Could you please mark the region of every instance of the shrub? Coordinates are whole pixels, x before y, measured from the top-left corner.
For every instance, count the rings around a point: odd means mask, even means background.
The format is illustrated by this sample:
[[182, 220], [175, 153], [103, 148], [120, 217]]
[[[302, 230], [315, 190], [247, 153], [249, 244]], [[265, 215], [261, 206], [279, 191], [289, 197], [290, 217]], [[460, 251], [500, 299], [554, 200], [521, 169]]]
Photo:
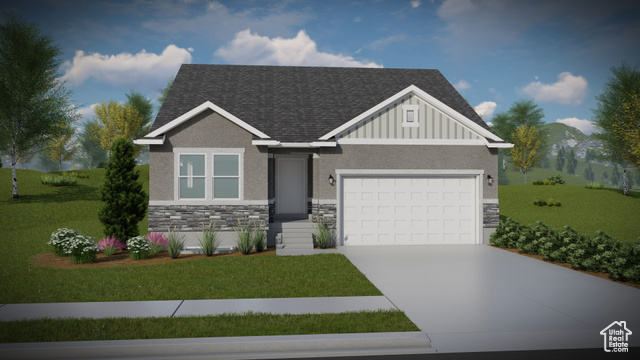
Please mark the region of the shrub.
[[557, 230], [550, 228], [545, 224], [540, 221], [538, 221], [533, 227], [523, 231], [516, 244], [518, 250], [528, 254], [539, 254], [542, 246], [548, 242], [554, 242], [557, 237]]
[[236, 243], [241, 253], [245, 255], [249, 254], [253, 246], [252, 235], [253, 232], [249, 223], [245, 221], [245, 224], [239, 224], [240, 227], [234, 228], [236, 236]]
[[264, 224], [265, 223], [261, 222], [256, 227], [255, 225], [252, 235], [252, 241], [253, 245], [258, 253], [263, 251], [266, 247], [266, 231], [264, 228]]
[[99, 249], [93, 238], [88, 236], [82, 235], [75, 235], [68, 244], [72, 261], [74, 264], [91, 263], [95, 263], [96, 254], [99, 250]]
[[546, 180], [537, 180], [533, 182], [533, 185], [555, 185], [556, 183], [554, 181]]
[[552, 198], [546, 199], [536, 199], [538, 198], [534, 199], [534, 205], [541, 206], [561, 206], [561, 202]]
[[215, 224], [210, 223], [208, 227], [209, 228], [205, 228], [203, 223], [203, 233], [199, 236], [198, 240], [202, 250], [205, 256], [209, 257], [213, 255], [219, 246], [220, 242], [217, 232], [215, 230]]
[[135, 260], [140, 260], [147, 259], [149, 255], [150, 251], [150, 246], [147, 237], [143, 236], [138, 236], [128, 239], [126, 244], [129, 251], [130, 257]]
[[169, 229], [167, 237], [168, 237], [169, 243], [168, 251], [170, 258], [174, 259], [178, 258], [180, 254], [184, 247], [185, 237], [184, 235], [181, 235], [176, 232]]
[[125, 249], [126, 245], [115, 237], [105, 237], [98, 242], [98, 247], [105, 255], [110, 256], [114, 254], [118, 251]]
[[590, 182], [585, 185], [585, 188], [590, 189], [607, 189], [607, 187], [605, 184], [601, 183], [594, 182]]
[[77, 231], [72, 229], [64, 228], [60, 228], [53, 232], [51, 236], [50, 240], [47, 244], [52, 246], [54, 249], [54, 254], [58, 256], [62, 256], [67, 257], [71, 255], [70, 245], [69, 244], [72, 239], [81, 234]]
[[150, 248], [149, 252], [152, 254], [156, 254], [164, 249], [169, 246], [169, 242], [166, 236], [163, 233], [153, 232], [146, 235]]
[[503, 248], [515, 248], [520, 235], [524, 231], [526, 231], [527, 227], [521, 224], [509, 216], [506, 220], [500, 220], [498, 228], [494, 231], [490, 237], [490, 243], [496, 246]]
[[145, 216], [147, 205], [145, 194], [142, 189], [142, 184], [138, 182], [139, 172], [135, 170], [135, 163], [133, 143], [121, 138], [114, 141], [111, 147], [110, 160], [107, 164], [105, 175], [105, 179], [100, 191], [101, 199], [104, 203], [98, 213], [99, 219], [104, 226], [104, 235], [124, 239], [129, 239], [138, 236], [138, 224]]
[[561, 176], [559, 175], [554, 175], [556, 176], [552, 176], [546, 179], [549, 181], [551, 181], [557, 184], [565, 184], [565, 182]]
[[621, 242], [612, 238], [601, 230], [598, 230], [594, 238], [586, 236], [580, 241], [570, 247], [569, 254], [567, 258], [572, 267], [583, 270], [598, 272], [605, 272], [609, 266], [615, 263], [615, 259], [621, 246]]
[[63, 172], [63, 176], [73, 177], [81, 179], [88, 179], [89, 177], [89, 175], [84, 173], [79, 173], [78, 171], [72, 170], [73, 171]]
[[559, 234], [558, 231], [554, 229], [550, 229], [546, 236], [541, 240], [538, 252], [545, 260], [547, 260], [558, 262], [566, 262], [567, 253], [568, 249], [567, 246], [580, 240], [580, 237], [576, 231], [567, 225], [563, 229]]
[[315, 241], [319, 248], [324, 249], [331, 245], [333, 238], [333, 229], [334, 225], [327, 225], [323, 216], [323, 218], [317, 217], [317, 222], [315, 227], [314, 236]]
[[59, 176], [49, 175], [42, 175], [41, 178], [41, 183], [43, 184], [55, 186], [64, 186], [75, 185], [77, 182], [78, 178], [76, 177]]
[[612, 278], [622, 281], [626, 281], [634, 283], [640, 283], [640, 238], [638, 238], [635, 244], [627, 242], [621, 246], [613, 260], [609, 264], [607, 269]]

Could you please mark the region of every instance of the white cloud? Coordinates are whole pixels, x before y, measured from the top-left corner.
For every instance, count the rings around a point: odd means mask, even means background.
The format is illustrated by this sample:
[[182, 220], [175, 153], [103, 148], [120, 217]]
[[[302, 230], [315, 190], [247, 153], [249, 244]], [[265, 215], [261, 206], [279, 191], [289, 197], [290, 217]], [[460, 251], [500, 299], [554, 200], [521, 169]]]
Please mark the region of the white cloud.
[[557, 103], [564, 105], [571, 105], [575, 106], [580, 105], [586, 96], [588, 84], [585, 78], [581, 76], [575, 76], [568, 72], [564, 72], [558, 75], [558, 81], [552, 84], [544, 84], [540, 81], [536, 81], [531, 83], [522, 89], [523, 93], [533, 97], [536, 101]]
[[280, 37], [271, 38], [251, 33], [250, 28], [237, 33], [234, 39], [225, 46], [219, 48], [214, 54], [227, 61], [236, 64], [284, 65], [319, 66], [352, 67], [383, 67], [373, 62], [366, 62], [357, 61], [353, 57], [340, 54], [334, 54], [318, 51], [316, 44], [303, 29], [299, 31], [296, 37], [288, 39]]
[[213, 1], [208, 4], [207, 9], [209, 11], [213, 11], [224, 10], [225, 8], [225, 6], [219, 2], [217, 1]]
[[487, 122], [487, 125], [490, 127], [494, 126], [493, 125], [493, 123], [491, 122]]
[[414, 0], [410, 2], [410, 3], [412, 7], [413, 8], [417, 8], [421, 5], [421, 1], [419, 0]]
[[78, 50], [72, 61], [64, 63], [66, 70], [62, 78], [74, 86], [79, 86], [90, 78], [117, 86], [126, 86], [140, 88], [155, 89], [176, 73], [181, 64], [192, 62], [192, 57], [188, 50], [172, 45], [168, 45], [161, 54], [149, 53], [144, 50], [136, 54], [124, 53], [113, 55], [105, 55], [98, 53], [86, 54], [82, 51]]
[[397, 42], [401, 42], [405, 41], [406, 37], [405, 35], [393, 35], [395, 36], [391, 36], [379, 39], [372, 42], [368, 47], [373, 50], [381, 50], [386, 47], [392, 44]]
[[460, 80], [453, 86], [459, 91], [467, 90], [471, 88], [471, 84], [463, 80]]
[[578, 129], [586, 135], [589, 135], [596, 131], [595, 123], [589, 120], [572, 117], [572, 118], [557, 119], [556, 122], [565, 124], [566, 125], [574, 127]]
[[474, 107], [474, 109], [478, 115], [482, 117], [483, 119], [487, 119], [492, 117], [497, 105], [495, 102], [489, 101], [485, 101]]
[[359, 16], [355, 18], [354, 21], [354, 22], [359, 23], [357, 22], [361, 22], [361, 20], [362, 20], [360, 16]]

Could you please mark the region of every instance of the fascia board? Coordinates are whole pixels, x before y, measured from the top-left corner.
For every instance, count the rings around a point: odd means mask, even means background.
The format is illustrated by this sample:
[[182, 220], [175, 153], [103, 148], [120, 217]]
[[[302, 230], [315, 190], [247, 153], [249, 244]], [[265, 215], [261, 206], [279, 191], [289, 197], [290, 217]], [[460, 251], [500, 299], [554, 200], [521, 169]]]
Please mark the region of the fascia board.
[[161, 145], [163, 144], [165, 140], [165, 136], [163, 134], [162, 138], [154, 138], [156, 139], [144, 138], [136, 139], [132, 142], [137, 145]]
[[501, 143], [489, 143], [485, 138], [485, 143], [488, 148], [510, 148], [514, 147], [514, 144], [508, 143], [507, 142]]
[[269, 139], [270, 137], [223, 109], [209, 101], [207, 101], [193, 109], [152, 132], [147, 135], [147, 137], [156, 137], [163, 134], [208, 109], [209, 109], [219, 114], [239, 126], [262, 139]]

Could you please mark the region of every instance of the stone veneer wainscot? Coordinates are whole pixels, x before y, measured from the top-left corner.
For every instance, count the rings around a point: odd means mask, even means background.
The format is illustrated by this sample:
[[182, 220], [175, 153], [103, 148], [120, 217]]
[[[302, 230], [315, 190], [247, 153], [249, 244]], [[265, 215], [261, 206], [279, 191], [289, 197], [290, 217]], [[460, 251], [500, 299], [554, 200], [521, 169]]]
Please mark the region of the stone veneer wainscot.
[[246, 220], [258, 222], [263, 221], [268, 229], [269, 213], [269, 205], [150, 205], [148, 211], [148, 227], [150, 232], [167, 232], [170, 227], [173, 232], [175, 226], [177, 231], [187, 232], [192, 231], [202, 231], [202, 225], [208, 226], [210, 222], [214, 224], [217, 230], [226, 231], [233, 231], [233, 227], [238, 227], [239, 223]]

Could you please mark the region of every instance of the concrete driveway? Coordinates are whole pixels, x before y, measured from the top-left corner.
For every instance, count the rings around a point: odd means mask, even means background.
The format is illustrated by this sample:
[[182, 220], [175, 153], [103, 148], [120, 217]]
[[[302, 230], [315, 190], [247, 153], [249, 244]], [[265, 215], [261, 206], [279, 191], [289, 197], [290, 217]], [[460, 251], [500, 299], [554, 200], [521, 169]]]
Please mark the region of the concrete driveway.
[[640, 290], [486, 245], [455, 245], [451, 246], [373, 246], [343, 247], [339, 250], [395, 305], [404, 312], [422, 331], [426, 332], [437, 351], [446, 352], [590, 348], [603, 348], [604, 340], [600, 331], [615, 321], [626, 321], [627, 328], [633, 332], [629, 337], [629, 346], [640, 346]]

